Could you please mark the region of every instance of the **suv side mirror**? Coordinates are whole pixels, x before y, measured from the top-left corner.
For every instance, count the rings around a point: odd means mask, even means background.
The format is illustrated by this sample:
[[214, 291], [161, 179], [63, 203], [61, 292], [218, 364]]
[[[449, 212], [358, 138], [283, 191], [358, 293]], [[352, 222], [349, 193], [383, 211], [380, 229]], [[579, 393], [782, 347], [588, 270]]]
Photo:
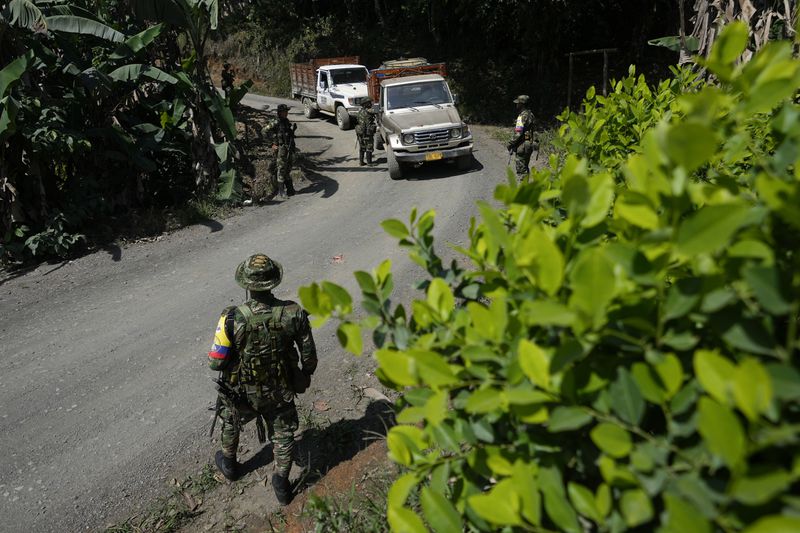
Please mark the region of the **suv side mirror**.
[[460, 99], [458, 94], [453, 94], [453, 102], [454, 104], [458, 104], [460, 103]]

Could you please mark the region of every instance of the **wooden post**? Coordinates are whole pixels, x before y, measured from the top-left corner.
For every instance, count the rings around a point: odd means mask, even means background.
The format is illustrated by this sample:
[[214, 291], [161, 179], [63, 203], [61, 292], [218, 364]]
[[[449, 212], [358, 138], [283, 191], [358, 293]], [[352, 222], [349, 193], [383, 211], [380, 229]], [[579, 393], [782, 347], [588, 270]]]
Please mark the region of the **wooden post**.
[[603, 88], [602, 90], [603, 96], [607, 96], [608, 76], [608, 51], [604, 49], [603, 54]]
[[569, 53], [568, 63], [569, 65], [568, 86], [567, 105], [568, 110], [571, 106], [572, 83], [573, 73], [573, 54]]

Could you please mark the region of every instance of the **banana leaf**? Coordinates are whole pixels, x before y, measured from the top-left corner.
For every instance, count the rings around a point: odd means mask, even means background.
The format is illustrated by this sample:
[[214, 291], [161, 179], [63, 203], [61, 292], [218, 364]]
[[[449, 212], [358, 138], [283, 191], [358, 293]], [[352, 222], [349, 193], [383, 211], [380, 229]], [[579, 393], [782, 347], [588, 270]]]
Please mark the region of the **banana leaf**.
[[173, 85], [177, 83], [178, 79], [171, 75], [153, 66], [142, 64], [129, 64], [116, 69], [109, 74], [109, 77], [117, 81], [133, 81], [138, 80], [141, 76], [147, 77], [156, 81], [162, 81]]
[[8, 137], [14, 133], [15, 129], [15, 119], [19, 110], [19, 103], [10, 96], [8, 96], [0, 100], [0, 141], [4, 141]]
[[0, 12], [0, 19], [4, 20], [10, 25], [29, 29], [33, 30], [46, 27], [45, 18], [41, 10], [31, 0], [11, 0]]
[[113, 60], [121, 59], [131, 57], [146, 47], [151, 43], [159, 36], [163, 29], [163, 24], [158, 24], [130, 37], [121, 44], [109, 58]]
[[34, 61], [34, 52], [30, 50], [18, 57], [3, 68], [0, 72], [0, 98], [3, 98], [10, 87], [20, 79], [25, 72]]
[[100, 22], [86, 18], [70, 15], [58, 15], [45, 18], [49, 30], [82, 35], [91, 35], [106, 40], [114, 42], [123, 42], [125, 39], [125, 35], [118, 31]]

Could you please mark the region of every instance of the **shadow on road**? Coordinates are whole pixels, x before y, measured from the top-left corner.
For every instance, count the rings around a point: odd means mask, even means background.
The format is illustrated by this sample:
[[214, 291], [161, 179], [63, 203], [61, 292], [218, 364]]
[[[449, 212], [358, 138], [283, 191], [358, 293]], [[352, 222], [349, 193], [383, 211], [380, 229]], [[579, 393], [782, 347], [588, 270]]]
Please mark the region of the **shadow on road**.
[[337, 181], [318, 172], [307, 167], [304, 172], [305, 173], [305, 177], [310, 183], [310, 184], [296, 191], [299, 194], [314, 194], [312, 193], [322, 192], [322, 198], [328, 198], [334, 195], [339, 190], [339, 185]]
[[122, 252], [121, 248], [116, 244], [113, 243], [102, 246], [102, 249], [108, 253], [111, 257], [114, 262], [118, 262], [121, 260]]
[[221, 222], [211, 219], [205, 219], [198, 222], [198, 224], [208, 227], [211, 231], [209, 232], [214, 233], [220, 231], [225, 227]]
[[[425, 163], [421, 165], [417, 166], [409, 164], [404, 164], [402, 168], [402, 180], [413, 181], [427, 181], [431, 180], [453, 178], [470, 173], [480, 172], [484, 169], [484, 165], [473, 155], [471, 167], [465, 170], [459, 170], [454, 161], [440, 161]], [[373, 170], [384, 170], [388, 172], [386, 156], [374, 159], [374, 163], [377, 167], [373, 167]]]

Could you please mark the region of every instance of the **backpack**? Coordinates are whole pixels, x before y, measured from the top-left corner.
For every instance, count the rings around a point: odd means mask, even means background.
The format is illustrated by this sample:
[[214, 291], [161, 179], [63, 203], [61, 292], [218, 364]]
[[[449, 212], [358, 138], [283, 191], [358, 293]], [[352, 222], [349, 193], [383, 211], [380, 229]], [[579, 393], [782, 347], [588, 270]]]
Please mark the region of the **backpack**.
[[286, 333], [281, 322], [284, 308], [279, 306], [269, 308], [263, 313], [254, 314], [249, 305], [245, 304], [237, 308], [246, 320], [245, 333], [246, 343], [239, 355], [240, 362], [238, 371], [239, 384], [244, 387], [248, 394], [254, 393], [261, 398], [278, 400], [284, 397], [285, 392], [292, 390], [290, 366], [286, 351], [288, 345]]

